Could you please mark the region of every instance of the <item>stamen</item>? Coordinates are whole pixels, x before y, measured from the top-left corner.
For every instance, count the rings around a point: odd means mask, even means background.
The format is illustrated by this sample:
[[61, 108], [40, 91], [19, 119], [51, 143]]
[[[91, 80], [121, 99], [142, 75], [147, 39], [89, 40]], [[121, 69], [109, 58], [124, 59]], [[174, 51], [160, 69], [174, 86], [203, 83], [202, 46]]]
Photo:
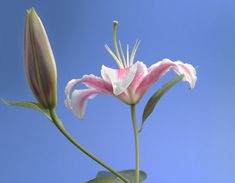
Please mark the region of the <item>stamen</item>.
[[123, 54], [122, 44], [121, 46], [121, 41], [119, 39], [119, 45], [122, 57], [123, 62], [125, 67], [127, 67], [127, 64], [124, 53]]
[[106, 43], [105, 46], [106, 49], [110, 54], [116, 62], [120, 68], [124, 68], [123, 64], [117, 57], [109, 47]]
[[129, 45], [127, 43], [127, 61], [126, 59], [127, 63], [128, 68], [130, 66], [129, 57]]
[[132, 52], [130, 58], [130, 65], [132, 65], [133, 64], [135, 55], [137, 50], [140, 43], [139, 39], [138, 41], [137, 39], [132, 50]]
[[116, 35], [117, 29], [118, 21], [113, 21], [113, 35], [114, 45], [116, 53], [118, 59], [122, 62], [119, 52], [117, 44]]
[[[118, 22], [117, 21], [113, 21], [113, 36], [114, 46], [116, 54], [112, 51], [108, 45], [106, 43], [105, 46], [106, 50], [108, 51], [115, 61], [119, 67], [119, 68], [123, 69], [121, 68], [131, 67], [129, 66], [133, 65], [134, 60], [135, 56], [135, 55], [139, 46], [140, 42], [141, 41], [137, 40], [136, 41], [134, 45], [130, 57], [129, 54], [129, 46], [127, 43], [126, 59], [122, 47], [120, 39], [117, 45], [117, 41], [116, 35], [117, 31], [117, 26]], [[119, 54], [119, 50], [120, 48], [120, 52]]]

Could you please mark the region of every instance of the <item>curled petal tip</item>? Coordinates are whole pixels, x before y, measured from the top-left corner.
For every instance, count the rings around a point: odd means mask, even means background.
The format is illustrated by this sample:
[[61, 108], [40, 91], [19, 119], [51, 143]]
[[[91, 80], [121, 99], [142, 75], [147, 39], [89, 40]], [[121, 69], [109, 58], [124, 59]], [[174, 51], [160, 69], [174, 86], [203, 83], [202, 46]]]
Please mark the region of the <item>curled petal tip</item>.
[[179, 65], [180, 69], [178, 69], [183, 71], [179, 71], [185, 74], [183, 75], [185, 76], [183, 80], [183, 81], [187, 81], [190, 85], [190, 90], [191, 90], [195, 87], [197, 79], [197, 75], [195, 74], [197, 74], [196, 70], [192, 65], [187, 63], [183, 64], [183, 63], [179, 61], [179, 63], [178, 61]]

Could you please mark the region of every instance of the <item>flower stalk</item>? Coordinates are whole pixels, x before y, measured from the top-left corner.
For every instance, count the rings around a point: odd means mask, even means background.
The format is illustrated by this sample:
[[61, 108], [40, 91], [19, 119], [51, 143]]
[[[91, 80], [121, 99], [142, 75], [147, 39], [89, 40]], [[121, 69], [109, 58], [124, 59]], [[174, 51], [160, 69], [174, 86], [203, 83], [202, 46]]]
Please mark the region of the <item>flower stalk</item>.
[[140, 157], [139, 152], [139, 143], [138, 128], [136, 120], [136, 116], [135, 105], [130, 105], [131, 107], [131, 111], [132, 123], [134, 132], [135, 144], [135, 155], [136, 153], [135, 157], [136, 161], [135, 159], [136, 167], [136, 175], [135, 173], [136, 177], [135, 180], [136, 182], [134, 183], [140, 183], [139, 172], [139, 161]]

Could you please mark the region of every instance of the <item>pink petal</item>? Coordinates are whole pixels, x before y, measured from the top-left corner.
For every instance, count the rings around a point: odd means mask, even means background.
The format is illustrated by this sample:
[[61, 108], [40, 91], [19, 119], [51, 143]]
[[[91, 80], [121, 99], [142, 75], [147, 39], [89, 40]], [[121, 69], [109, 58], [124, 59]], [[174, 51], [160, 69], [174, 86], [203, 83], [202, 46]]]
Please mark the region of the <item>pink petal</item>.
[[82, 83], [91, 88], [95, 88], [108, 93], [112, 93], [112, 86], [107, 82], [96, 76], [92, 75], [85, 75], [80, 79], [73, 79], [67, 83], [65, 90], [65, 93], [66, 95], [70, 93], [71, 91], [77, 84]]
[[74, 90], [71, 96], [71, 103], [70, 108], [74, 113], [77, 116], [81, 119], [83, 118], [86, 107], [86, 106], [88, 99], [93, 99], [96, 95], [97, 94], [101, 94], [102, 92], [98, 90], [94, 89], [83, 89], [81, 90]]
[[190, 89], [193, 89], [195, 86], [197, 79], [196, 72], [195, 68], [191, 65], [186, 63], [182, 63], [181, 61], [176, 61], [175, 63], [177, 66], [179, 70], [177, 70], [175, 71], [179, 73], [177, 74], [181, 74], [183, 73], [185, 77], [184, 76], [183, 80], [189, 82], [190, 86]]
[[137, 67], [137, 70], [135, 76], [130, 85], [128, 88], [129, 91], [134, 94], [134, 93], [136, 89], [142, 81], [144, 78], [148, 73], [148, 71], [146, 65], [142, 62], [138, 61], [135, 63]]
[[168, 59], [164, 59], [164, 60], [152, 65], [148, 70], [148, 74], [147, 74], [139, 85], [136, 90], [135, 96], [139, 99], [140, 99], [145, 92], [151, 85], [157, 81], [167, 72], [172, 68], [176, 73], [180, 75], [183, 74], [184, 76], [183, 80], [189, 82], [191, 88], [193, 88], [195, 86], [196, 78], [196, 72], [193, 66], [189, 64], [185, 64], [180, 61], [174, 62]]
[[85, 75], [80, 79], [79, 84], [80, 82], [84, 84], [88, 87], [95, 88], [104, 92], [107, 93], [111, 94], [112, 92], [112, 88], [111, 84], [103, 80], [103, 79], [93, 75]]
[[86, 75], [79, 79], [74, 79], [68, 82], [66, 87], [65, 90], [66, 99], [65, 102], [65, 106], [70, 109], [74, 108], [73, 107], [73, 102], [71, 98], [70, 99], [71, 92], [77, 84], [82, 83], [89, 87], [90, 88], [92, 88], [101, 93], [110, 94], [112, 94], [112, 86], [108, 83], [100, 78], [93, 75]]
[[108, 82], [112, 84], [113, 90], [113, 94], [117, 96], [126, 91], [126, 90], [132, 82], [135, 76], [137, 69], [137, 65], [135, 64], [131, 66], [132, 67], [121, 69], [115, 69], [109, 68], [105, 66], [102, 66], [101, 74], [103, 79]]

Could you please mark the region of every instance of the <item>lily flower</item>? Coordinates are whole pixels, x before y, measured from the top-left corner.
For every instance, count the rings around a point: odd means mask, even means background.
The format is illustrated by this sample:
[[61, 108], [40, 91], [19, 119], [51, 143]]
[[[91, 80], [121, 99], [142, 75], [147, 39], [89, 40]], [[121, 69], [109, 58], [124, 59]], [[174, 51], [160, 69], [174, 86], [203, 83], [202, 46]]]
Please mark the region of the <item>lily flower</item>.
[[[107, 67], [103, 65], [101, 69], [101, 77], [98, 77], [91, 74], [89, 75], [85, 75], [79, 79], [73, 79], [69, 81], [65, 89], [66, 98], [65, 103], [66, 107], [72, 110], [79, 118], [83, 118], [86, 105], [88, 99], [92, 99], [98, 94], [105, 94], [112, 95], [116, 97], [125, 103], [130, 105], [133, 104], [137, 104], [148, 89], [165, 74], [172, 69], [179, 75], [183, 75], [184, 76], [182, 80], [188, 82], [190, 86], [190, 89], [193, 89], [197, 80], [195, 68], [191, 65], [180, 61], [172, 61], [169, 59], [164, 59], [154, 64], [148, 68], [144, 63], [140, 61], [134, 62], [135, 55], [138, 48], [140, 42], [137, 40], [129, 57], [129, 46], [127, 46], [126, 58], [124, 55], [122, 47], [119, 40], [119, 50], [117, 45], [116, 36], [117, 23], [118, 22], [114, 21], [114, 44], [116, 55], [106, 44], [105, 47], [110, 54], [114, 59], [118, 65], [120, 69], [115, 69]], [[74, 89], [76, 85], [81, 83], [87, 85], [87, 89]]]

